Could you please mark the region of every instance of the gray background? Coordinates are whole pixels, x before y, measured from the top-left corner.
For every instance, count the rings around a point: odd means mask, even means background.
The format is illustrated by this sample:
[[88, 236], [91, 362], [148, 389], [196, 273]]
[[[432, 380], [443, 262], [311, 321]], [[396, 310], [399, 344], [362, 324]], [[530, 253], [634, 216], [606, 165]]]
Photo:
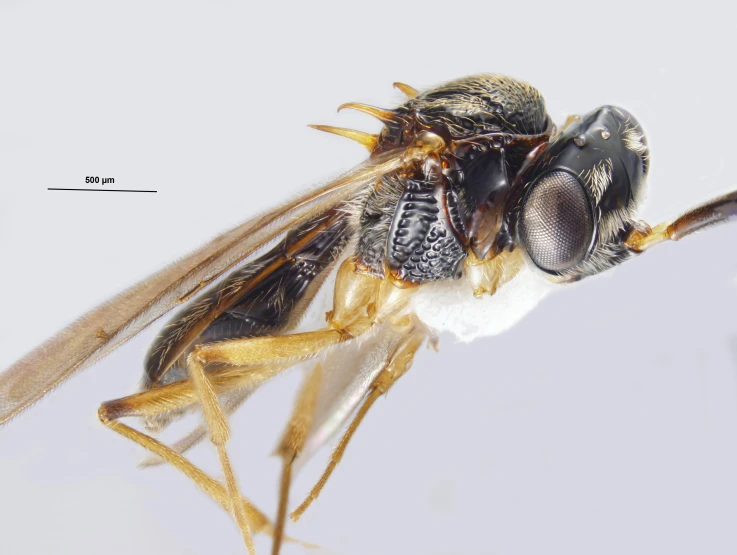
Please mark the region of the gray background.
[[[4, 2], [0, 3], [0, 257], [2, 298], [0, 369], [8, 365], [79, 314], [228, 227], [365, 159], [359, 146], [306, 128], [310, 122], [378, 130], [379, 124], [360, 114], [334, 112], [346, 100], [391, 107], [402, 100], [391, 81], [400, 80], [421, 88], [477, 71], [503, 72], [528, 81], [543, 91], [554, 120], [612, 102], [638, 115], [652, 146], [650, 191], [644, 217], [654, 223], [735, 187], [735, 29], [732, 11], [701, 0], [684, 11], [670, 5], [485, 2], [256, 3], [234, 2]], [[737, 227], [726, 226], [656, 250], [612, 272], [558, 292], [506, 335], [465, 345], [444, 336], [439, 354], [422, 350], [413, 369], [370, 414], [319, 501], [289, 533], [340, 553], [649, 554], [726, 554], [737, 552], [737, 262], [734, 255]], [[143, 452], [107, 431], [95, 420], [98, 402], [136, 391], [143, 354], [158, 325], [75, 379], [0, 432], [0, 553], [241, 553], [238, 534], [223, 512], [172, 469], [137, 470]], [[269, 455], [299, 379], [293, 374], [268, 385], [234, 418], [233, 458], [245, 493], [273, 515], [279, 461]], [[83, 187], [88, 175], [115, 178], [116, 188], [159, 189], [156, 195], [47, 192], [46, 187]], [[297, 479], [293, 500], [305, 493], [323, 467], [325, 451]], [[195, 461], [216, 472], [214, 452], [207, 445], [194, 452]], [[260, 553], [268, 552], [268, 540], [259, 537]]]

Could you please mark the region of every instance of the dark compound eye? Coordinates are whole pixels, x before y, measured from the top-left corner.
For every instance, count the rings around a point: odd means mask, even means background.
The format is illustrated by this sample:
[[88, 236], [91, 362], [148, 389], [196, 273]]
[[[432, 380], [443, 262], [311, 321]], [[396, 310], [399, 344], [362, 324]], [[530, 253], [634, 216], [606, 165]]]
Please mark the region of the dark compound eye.
[[535, 183], [527, 194], [522, 207], [519, 220], [519, 235], [529, 255], [535, 264], [542, 269], [551, 272], [560, 272], [572, 267], [579, 263], [586, 255], [593, 238], [594, 226], [591, 208], [588, 198], [581, 184], [572, 174], [562, 171], [554, 171], [544, 175]]

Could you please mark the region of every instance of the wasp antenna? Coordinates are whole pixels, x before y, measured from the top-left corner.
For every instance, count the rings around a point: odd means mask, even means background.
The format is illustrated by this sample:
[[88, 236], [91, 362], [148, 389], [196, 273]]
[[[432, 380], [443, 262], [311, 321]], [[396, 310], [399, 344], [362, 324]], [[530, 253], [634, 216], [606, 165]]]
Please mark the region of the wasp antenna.
[[372, 152], [376, 146], [378, 141], [378, 135], [367, 133], [361, 131], [331, 126], [321, 125], [309, 125], [311, 128], [345, 137], [355, 141], [362, 145], [370, 152]]
[[404, 83], [398, 82], [394, 82], [393, 87], [397, 88], [403, 93], [410, 99], [416, 97], [419, 93], [419, 91], [413, 87]]
[[625, 245], [636, 252], [642, 252], [655, 245], [667, 241], [677, 241], [695, 232], [716, 224], [733, 220], [737, 217], [737, 191], [733, 191], [727, 194], [709, 201], [689, 211], [672, 221], [659, 224], [651, 229], [645, 224], [634, 228], [625, 239]]
[[339, 112], [344, 109], [352, 109], [363, 112], [376, 118], [386, 124], [397, 121], [398, 117], [396, 113], [392, 111], [382, 109], [368, 105], [359, 103], [346, 103], [339, 106], [338, 111]]

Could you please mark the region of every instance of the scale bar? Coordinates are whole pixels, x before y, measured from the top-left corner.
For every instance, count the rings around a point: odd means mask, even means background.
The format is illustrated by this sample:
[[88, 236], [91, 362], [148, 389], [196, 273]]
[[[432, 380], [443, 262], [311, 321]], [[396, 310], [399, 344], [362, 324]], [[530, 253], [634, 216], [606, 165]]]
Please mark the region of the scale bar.
[[53, 191], [93, 191], [116, 192], [127, 192], [150, 193], [157, 193], [157, 190], [140, 190], [118, 189], [98, 189], [76, 188], [49, 188], [46, 190]]

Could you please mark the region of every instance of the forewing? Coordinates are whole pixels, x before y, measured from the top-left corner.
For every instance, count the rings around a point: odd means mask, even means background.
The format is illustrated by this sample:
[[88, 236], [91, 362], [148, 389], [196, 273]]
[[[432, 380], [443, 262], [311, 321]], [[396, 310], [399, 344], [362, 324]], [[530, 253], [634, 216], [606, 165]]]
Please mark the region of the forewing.
[[138, 333], [148, 325], [207, 285], [225, 272], [292, 227], [302, 223], [340, 202], [350, 199], [384, 175], [400, 169], [405, 162], [405, 149], [397, 149], [374, 157], [327, 184], [221, 234], [199, 249], [128, 289], [84, 315], [21, 359], [0, 375], [0, 424], [7, 422], [74, 373], [93, 363]]

